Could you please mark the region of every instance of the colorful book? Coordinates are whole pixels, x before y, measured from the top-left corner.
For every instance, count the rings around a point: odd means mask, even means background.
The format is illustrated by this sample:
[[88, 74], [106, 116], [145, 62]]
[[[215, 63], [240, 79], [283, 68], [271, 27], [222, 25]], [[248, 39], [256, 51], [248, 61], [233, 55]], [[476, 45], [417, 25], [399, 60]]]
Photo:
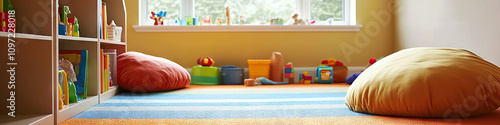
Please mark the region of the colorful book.
[[59, 53], [59, 58], [63, 58], [68, 60], [73, 64], [75, 73], [76, 73], [77, 79], [75, 83], [76, 88], [77, 92], [77, 96], [80, 98], [77, 100], [86, 99], [87, 95], [87, 85], [88, 79], [87, 81], [88, 75], [88, 51], [86, 50], [60, 50]]
[[104, 74], [104, 60], [103, 55], [104, 51], [103, 53], [104, 50], [102, 49], [100, 49], [100, 81], [101, 79], [100, 86], [101, 90], [100, 88], [101, 95], [104, 91], [102, 90], [104, 90], [104, 86], [103, 86], [105, 82], [104, 81], [104, 76], [103, 78]]
[[107, 92], [109, 88], [109, 55], [104, 55], [104, 78], [105, 76], [104, 80], [105, 78], [104, 87], [104, 92]]
[[117, 68], [116, 62], [117, 56], [116, 49], [104, 49], [104, 54], [109, 55], [109, 72], [110, 70], [109, 76], [110, 74], [109, 82], [109, 86], [113, 86], [113, 82], [115, 81], [112, 81], [118, 79], [116, 78]]
[[103, 38], [102, 39], [106, 40], [108, 39], [107, 34], [107, 14], [106, 3], [104, 2], [102, 2], [102, 16], [101, 14], [102, 18], [101, 16], [102, 20], [102, 29], [103, 29], [101, 33], [102, 33]]

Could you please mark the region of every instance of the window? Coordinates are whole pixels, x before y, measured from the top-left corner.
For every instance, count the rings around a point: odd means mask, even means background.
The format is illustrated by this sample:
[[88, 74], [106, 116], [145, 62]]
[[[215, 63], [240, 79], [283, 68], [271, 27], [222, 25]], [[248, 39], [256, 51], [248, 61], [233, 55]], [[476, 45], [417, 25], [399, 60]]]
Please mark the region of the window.
[[[152, 25], [153, 20], [149, 19], [150, 11], [167, 11], [166, 19], [174, 19], [188, 16], [200, 18], [208, 15], [212, 16], [212, 23], [215, 23], [215, 19], [218, 17], [222, 18], [225, 23], [225, 5], [229, 5], [231, 14], [231, 24], [238, 24], [238, 20], [240, 16], [244, 17], [246, 20], [246, 24], [262, 24], [261, 19], [262, 18], [268, 23], [270, 18], [283, 18], [285, 22], [291, 19], [291, 15], [295, 12], [299, 13], [299, 18], [315, 21], [319, 25], [355, 25], [355, 0], [276, 0], [140, 0], [140, 25]], [[327, 20], [331, 18], [335, 19], [331, 24]]]

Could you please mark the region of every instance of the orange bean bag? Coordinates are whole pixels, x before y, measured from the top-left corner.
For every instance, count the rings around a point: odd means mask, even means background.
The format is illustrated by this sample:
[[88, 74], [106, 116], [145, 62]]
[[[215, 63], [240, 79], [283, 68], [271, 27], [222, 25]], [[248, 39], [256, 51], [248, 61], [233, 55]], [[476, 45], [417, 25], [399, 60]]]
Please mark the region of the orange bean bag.
[[186, 87], [190, 83], [191, 79], [190, 75], [186, 69], [176, 63], [166, 59], [158, 57], [152, 56], [137, 52], [127, 52], [117, 56], [117, 69], [118, 75], [117, 73], [118, 80], [117, 80], [119, 87], [135, 92], [147, 92], [169, 90], [176, 89], [180, 89]]
[[352, 110], [358, 112], [383, 115], [418, 117], [432, 117], [447, 118], [458, 117], [463, 118], [477, 116], [489, 113], [496, 110], [500, 107], [500, 68], [469, 51], [461, 49], [447, 48], [412, 48], [400, 51], [388, 56], [369, 67], [358, 77], [350, 87], [346, 96], [346, 105]]

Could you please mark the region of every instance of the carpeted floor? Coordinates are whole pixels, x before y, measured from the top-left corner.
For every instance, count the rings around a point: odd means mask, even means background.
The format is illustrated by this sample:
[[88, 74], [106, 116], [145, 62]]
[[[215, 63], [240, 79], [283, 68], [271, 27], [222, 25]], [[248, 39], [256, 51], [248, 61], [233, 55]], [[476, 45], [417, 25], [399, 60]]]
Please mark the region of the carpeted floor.
[[95, 106], [87, 111], [83, 112], [64, 122], [62, 124], [149, 124], [455, 124], [459, 123], [466, 124], [496, 124], [500, 123], [500, 109], [488, 115], [474, 118], [464, 119], [439, 119], [380, 116], [358, 113], [349, 110], [345, 105], [345, 95], [349, 85], [341, 84], [326, 85], [322, 84], [300, 85], [293, 85], [255, 86], [254, 87], [236, 86], [203, 86], [191, 85], [184, 89], [166, 92], [150, 93], [122, 93], [101, 104]]

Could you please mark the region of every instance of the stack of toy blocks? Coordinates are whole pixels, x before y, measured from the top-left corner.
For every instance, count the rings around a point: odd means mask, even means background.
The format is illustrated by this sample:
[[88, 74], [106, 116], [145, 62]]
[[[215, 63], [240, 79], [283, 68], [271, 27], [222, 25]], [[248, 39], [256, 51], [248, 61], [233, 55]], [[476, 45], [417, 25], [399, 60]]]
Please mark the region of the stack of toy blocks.
[[191, 76], [191, 83], [189, 84], [198, 85], [219, 85], [219, 68], [217, 67], [212, 66], [214, 63], [214, 61], [209, 57], [205, 58], [199, 58], [198, 60], [198, 64], [200, 65], [192, 67]]
[[293, 64], [290, 62], [288, 62], [285, 67], [285, 71], [284, 69], [285, 74], [285, 78], [288, 78], [289, 80], [288, 82], [289, 84], [294, 83], [294, 71]]
[[299, 77], [300, 80], [298, 81], [302, 84], [310, 84], [312, 79], [312, 76], [309, 75], [307, 71], [302, 73], [301, 73]]

